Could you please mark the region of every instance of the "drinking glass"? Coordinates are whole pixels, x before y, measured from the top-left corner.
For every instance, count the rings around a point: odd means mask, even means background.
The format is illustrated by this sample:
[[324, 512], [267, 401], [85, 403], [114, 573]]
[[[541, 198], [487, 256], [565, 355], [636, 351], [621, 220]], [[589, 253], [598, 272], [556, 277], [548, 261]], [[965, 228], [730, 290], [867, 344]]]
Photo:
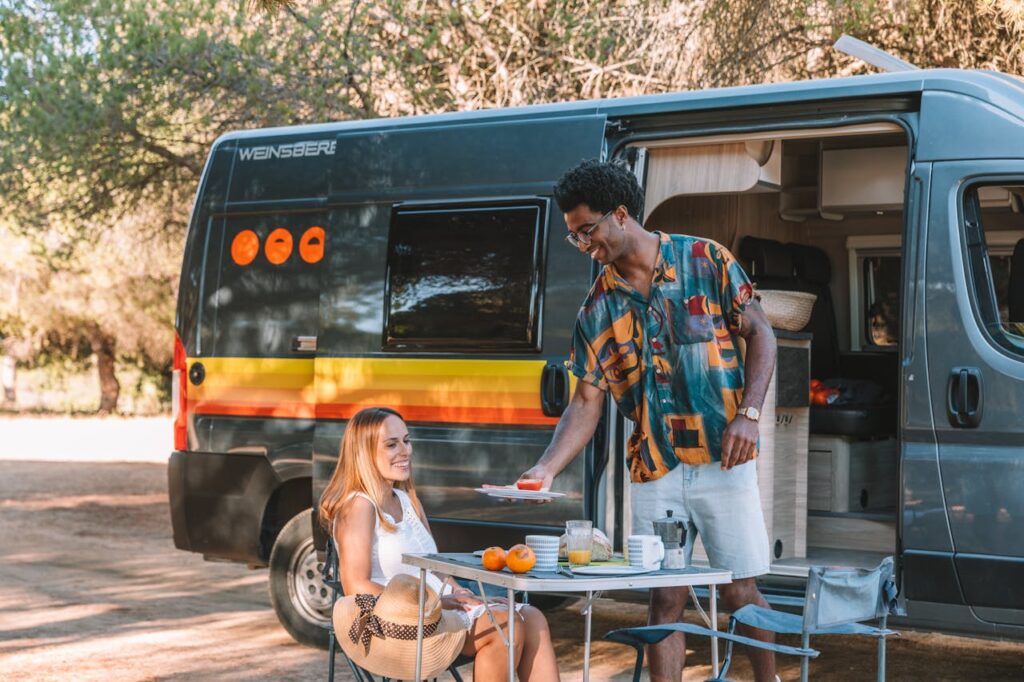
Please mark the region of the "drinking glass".
[[570, 567], [590, 565], [591, 556], [593, 537], [593, 523], [588, 520], [571, 520], [566, 522], [568, 560]]

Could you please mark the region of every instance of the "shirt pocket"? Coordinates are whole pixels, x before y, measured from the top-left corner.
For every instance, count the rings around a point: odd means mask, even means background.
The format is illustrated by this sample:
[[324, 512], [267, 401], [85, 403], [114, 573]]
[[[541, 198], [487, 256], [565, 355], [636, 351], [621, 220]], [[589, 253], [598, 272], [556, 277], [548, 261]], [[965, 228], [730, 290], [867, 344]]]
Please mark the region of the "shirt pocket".
[[680, 345], [711, 342], [715, 337], [715, 330], [713, 317], [709, 311], [706, 297], [702, 295], [695, 295], [685, 299], [681, 306], [672, 305], [672, 320], [669, 328], [674, 344]]

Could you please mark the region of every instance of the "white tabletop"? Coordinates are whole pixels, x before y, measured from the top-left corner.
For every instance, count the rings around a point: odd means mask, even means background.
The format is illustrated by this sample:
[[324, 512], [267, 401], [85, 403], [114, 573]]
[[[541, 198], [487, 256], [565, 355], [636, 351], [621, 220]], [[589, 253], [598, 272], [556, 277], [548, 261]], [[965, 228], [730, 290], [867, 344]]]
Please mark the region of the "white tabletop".
[[482, 568], [479, 557], [469, 553], [447, 553], [443, 554], [403, 554], [403, 562], [410, 565], [463, 579], [473, 580], [525, 592], [592, 592], [614, 590], [725, 584], [732, 581], [731, 571], [718, 569], [691, 567], [683, 569], [665, 569], [637, 575], [609, 576], [567, 576], [559, 573], [531, 571], [523, 574], [516, 574], [506, 571], [492, 571]]

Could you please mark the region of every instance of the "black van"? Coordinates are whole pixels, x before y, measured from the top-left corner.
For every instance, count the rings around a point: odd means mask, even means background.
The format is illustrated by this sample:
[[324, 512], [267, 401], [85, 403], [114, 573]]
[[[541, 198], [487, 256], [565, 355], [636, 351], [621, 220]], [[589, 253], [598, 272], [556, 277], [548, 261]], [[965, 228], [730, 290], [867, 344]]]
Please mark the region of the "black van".
[[[1024, 216], [1024, 82], [995, 72], [925, 71], [476, 112], [238, 132], [219, 138], [208, 157], [188, 232], [177, 313], [175, 443], [168, 470], [175, 545], [205, 556], [270, 567], [271, 594], [282, 623], [301, 642], [322, 643], [330, 601], [316, 569], [323, 538], [310, 511], [333, 468], [346, 420], [363, 406], [381, 404], [398, 408], [409, 422], [417, 454], [417, 485], [442, 551], [516, 542], [528, 531], [556, 531], [568, 518], [592, 518], [620, 548], [629, 520], [623, 444], [629, 430], [611, 404], [593, 441], [555, 483], [568, 496], [545, 506], [503, 505], [471, 491], [481, 483], [511, 482], [543, 452], [574, 385], [564, 366], [576, 311], [596, 273], [589, 261], [563, 244], [564, 222], [550, 195], [554, 180], [585, 157], [628, 162], [646, 187], [645, 226], [711, 238], [733, 249], [762, 291], [806, 291], [817, 296], [808, 321], [797, 331], [780, 331], [779, 363], [763, 426], [759, 480], [776, 562], [762, 587], [769, 594], [797, 593], [811, 563], [869, 565], [895, 553], [910, 625], [1014, 638], [1024, 632]], [[807, 381], [868, 380], [858, 402], [811, 405]]]

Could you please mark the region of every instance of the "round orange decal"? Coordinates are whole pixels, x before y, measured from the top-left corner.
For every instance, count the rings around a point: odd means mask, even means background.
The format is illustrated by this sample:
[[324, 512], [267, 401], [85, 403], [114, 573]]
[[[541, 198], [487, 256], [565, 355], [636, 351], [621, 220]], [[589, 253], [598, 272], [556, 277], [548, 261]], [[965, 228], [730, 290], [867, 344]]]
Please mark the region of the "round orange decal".
[[299, 252], [301, 257], [306, 263], [313, 264], [317, 263], [323, 258], [324, 252], [324, 246], [325, 232], [323, 228], [318, 226], [312, 226], [305, 231], [300, 240], [299, 247]]
[[283, 263], [290, 257], [293, 247], [293, 238], [290, 232], [284, 228], [277, 228], [271, 232], [267, 239], [265, 250], [265, 254], [270, 264], [279, 265]]
[[259, 251], [259, 239], [255, 232], [251, 230], [243, 230], [233, 238], [231, 246], [231, 256], [234, 263], [240, 266], [246, 266], [253, 262]]

